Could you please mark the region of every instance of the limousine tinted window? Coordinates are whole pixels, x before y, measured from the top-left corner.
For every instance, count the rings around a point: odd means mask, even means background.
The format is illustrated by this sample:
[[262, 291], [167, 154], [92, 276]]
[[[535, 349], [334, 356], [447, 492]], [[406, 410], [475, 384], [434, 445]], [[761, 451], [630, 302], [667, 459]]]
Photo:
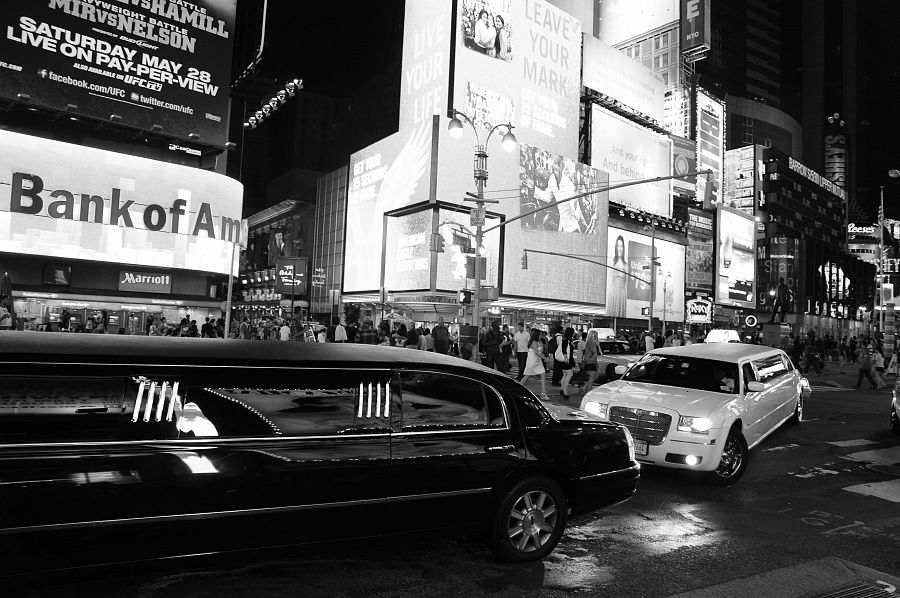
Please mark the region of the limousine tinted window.
[[[390, 372], [374, 370], [290, 370], [258, 371], [244, 374], [241, 379], [218, 380], [219, 384], [190, 383], [184, 396], [183, 413], [178, 422], [180, 437], [312, 436], [338, 434], [352, 431], [388, 429], [392, 408], [391, 399]], [[256, 384], [247, 384], [252, 379]]]
[[463, 377], [431, 372], [402, 372], [400, 376], [403, 402], [403, 430], [418, 430], [449, 427], [456, 428], [485, 428], [506, 426], [503, 411], [498, 398], [494, 392], [479, 382]]

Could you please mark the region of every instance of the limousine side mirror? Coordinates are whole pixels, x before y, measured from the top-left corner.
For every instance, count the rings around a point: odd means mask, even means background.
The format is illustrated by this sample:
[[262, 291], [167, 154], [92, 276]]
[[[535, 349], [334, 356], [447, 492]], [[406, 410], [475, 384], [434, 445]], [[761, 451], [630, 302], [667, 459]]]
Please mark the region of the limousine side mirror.
[[622, 365], [618, 365], [614, 368], [615, 374], [620, 376], [624, 374], [627, 369], [627, 367]]
[[766, 386], [762, 382], [756, 381], [751, 381], [746, 384], [746, 390], [749, 392], [760, 392], [764, 390]]

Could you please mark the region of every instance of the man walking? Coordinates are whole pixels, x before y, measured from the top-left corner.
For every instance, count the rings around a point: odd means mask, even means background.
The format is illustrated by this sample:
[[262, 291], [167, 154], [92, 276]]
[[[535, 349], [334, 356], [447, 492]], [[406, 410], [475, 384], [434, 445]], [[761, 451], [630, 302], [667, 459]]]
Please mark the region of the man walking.
[[444, 323], [443, 317], [439, 317], [437, 325], [431, 330], [431, 334], [434, 344], [434, 352], [442, 354], [448, 354], [450, 343], [450, 339], [449, 332]]
[[776, 288], [775, 301], [773, 307], [773, 311], [769, 323], [774, 323], [779, 311], [781, 312], [781, 322], [783, 324], [788, 303], [791, 301], [791, 296], [789, 288], [785, 283], [784, 277], [779, 277], [779, 283]]
[[525, 331], [524, 323], [518, 323], [518, 330], [514, 336], [514, 343], [516, 350], [516, 354], [518, 366], [517, 381], [521, 382], [526, 365], [528, 351], [529, 347], [530, 333]]
[[871, 373], [872, 365], [871, 354], [872, 348], [863, 346], [859, 351], [858, 366], [858, 377], [854, 388], [859, 391], [864, 377], [868, 379], [872, 389], [877, 389], [878, 387]]

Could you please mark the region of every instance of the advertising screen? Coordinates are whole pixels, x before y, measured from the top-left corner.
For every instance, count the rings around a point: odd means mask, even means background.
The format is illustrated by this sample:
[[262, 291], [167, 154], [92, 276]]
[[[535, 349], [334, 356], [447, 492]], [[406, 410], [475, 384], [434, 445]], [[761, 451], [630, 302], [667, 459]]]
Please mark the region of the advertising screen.
[[276, 260], [276, 285], [275, 292], [290, 295], [305, 295], [307, 291], [307, 279], [308, 259], [304, 257], [278, 257]]
[[[690, 172], [696, 172], [697, 167], [696, 144], [691, 140], [672, 136], [673, 147], [672, 170], [672, 175], [683, 175]], [[673, 179], [672, 184], [673, 192], [680, 195], [695, 196], [696, 192], [697, 180], [697, 176], [689, 176], [691, 177]]]
[[582, 82], [584, 86], [603, 94], [614, 98], [623, 104], [662, 122], [664, 118], [664, 82], [644, 65], [589, 34], [584, 34]]
[[[437, 253], [437, 267], [436, 290], [456, 290], [466, 287], [466, 259], [474, 255], [474, 240], [466, 231], [471, 231], [470, 214], [451, 210], [439, 209], [439, 230], [445, 241], [444, 253]], [[482, 278], [482, 287], [496, 287], [499, 279], [500, 229], [485, 234], [483, 239], [484, 255], [487, 267]], [[488, 228], [501, 221], [498, 217], [487, 214], [484, 228]]]
[[388, 216], [385, 234], [385, 274], [384, 285], [390, 291], [430, 289], [431, 269], [431, 235], [434, 210], [429, 207], [414, 213], [398, 216]]
[[165, 0], [121, 2], [86, 2], [58, 1], [7, 3], [4, 14], [4, 35], [0, 40], [0, 96], [21, 100], [24, 94], [32, 104], [104, 120], [115, 114], [119, 124], [218, 146], [226, 142], [233, 38], [235, 27], [236, 0]]
[[757, 288], [759, 292], [759, 301], [758, 312], [772, 314], [780, 278], [784, 279], [785, 283], [791, 292], [790, 303], [785, 309], [785, 313], [798, 313], [800, 302], [804, 294], [800, 292], [801, 272], [801, 251], [802, 241], [791, 237], [772, 237], [767, 240], [765, 248], [765, 255], [758, 260], [757, 271]]
[[686, 290], [706, 292], [711, 294], [713, 290], [713, 216], [709, 213], [689, 207], [688, 212], [688, 228], [686, 253], [685, 280]]
[[581, 21], [543, 0], [523, 2], [511, 0], [459, 0], [458, 6], [452, 107], [470, 117], [480, 127], [512, 121], [518, 140], [570, 158], [577, 156], [582, 32]]
[[[654, 297], [653, 314], [656, 318], [679, 322], [684, 320], [685, 246], [659, 239], [653, 240], [650, 234], [646, 235], [611, 227], [609, 227], [606, 276], [607, 280], [607, 293], [606, 297], [607, 317], [643, 318], [642, 309], [650, 306], [651, 290]], [[656, 283], [651, 286], [651, 262], [654, 246], [660, 265], [656, 267]]]
[[734, 209], [719, 206], [717, 214], [716, 283], [716, 303], [751, 308], [756, 307], [755, 272], [756, 261], [755, 252], [755, 219], [747, 213]]
[[227, 274], [233, 262], [233, 245], [239, 242], [243, 191], [240, 183], [223, 175], [188, 167], [4, 131], [0, 131], [0, 252], [4, 252], [193, 270]]
[[[592, 106], [592, 134], [591, 157], [593, 167], [608, 173], [612, 184], [640, 179], [671, 176], [672, 140], [597, 106]], [[663, 216], [671, 216], [671, 180], [653, 182], [610, 190], [610, 201]]]
[[[712, 170], [713, 174], [711, 180], [713, 188], [710, 198], [712, 203], [720, 203], [723, 199], [722, 191], [724, 173], [723, 166], [725, 130], [725, 106], [698, 88], [697, 95], [697, 128], [696, 133], [698, 170]], [[697, 179], [697, 197], [704, 197], [708, 177], [702, 176]]]
[[598, 37], [611, 46], [645, 33], [679, 19], [679, 0], [642, 0], [638, 2], [631, 0], [602, 0], [597, 3], [599, 33]]

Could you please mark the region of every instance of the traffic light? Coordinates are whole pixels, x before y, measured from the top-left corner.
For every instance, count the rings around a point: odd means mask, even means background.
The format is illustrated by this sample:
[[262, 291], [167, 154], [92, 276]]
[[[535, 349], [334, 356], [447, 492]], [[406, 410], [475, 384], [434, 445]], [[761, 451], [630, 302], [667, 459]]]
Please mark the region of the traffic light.
[[472, 290], [468, 289], [461, 289], [459, 292], [459, 302], [463, 304], [470, 304], [472, 297]]
[[642, 316], [649, 316], [651, 315], [650, 308], [648, 307], [643, 307], [642, 309], [641, 307], [641, 312]]
[[526, 270], [528, 269], [528, 266], [527, 251], [523, 251], [523, 253], [521, 259], [521, 269]]
[[704, 195], [702, 204], [704, 208], [709, 209], [712, 204], [713, 182], [712, 171], [708, 170], [705, 174], [706, 178], [706, 182], [704, 186]]
[[431, 241], [431, 250], [438, 253], [444, 253], [444, 246], [445, 242], [443, 236], [439, 233], [433, 233]]

